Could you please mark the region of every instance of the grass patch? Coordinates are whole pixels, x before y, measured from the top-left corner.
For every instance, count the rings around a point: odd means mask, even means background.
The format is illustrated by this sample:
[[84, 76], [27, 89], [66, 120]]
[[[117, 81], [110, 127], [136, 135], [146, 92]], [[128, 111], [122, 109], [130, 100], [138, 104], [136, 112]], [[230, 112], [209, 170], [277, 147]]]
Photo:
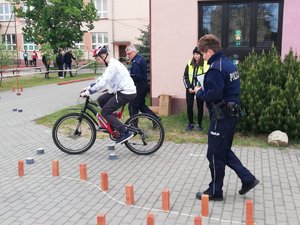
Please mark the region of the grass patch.
[[[93, 77], [97, 77], [100, 75], [94, 74], [78, 74], [74, 77], [67, 76], [63, 79], [59, 79], [57, 75], [57, 73], [50, 73], [50, 79], [45, 79], [43, 74], [34, 75], [30, 75], [18, 77], [19, 87], [25, 88], [50, 84], [74, 80], [79, 80], [85, 78]], [[12, 88], [17, 88], [17, 79], [16, 77], [12, 77], [10, 78], [3, 78], [2, 83], [0, 87], [0, 91], [6, 91], [14, 89]]]
[[[162, 117], [162, 121], [165, 131], [165, 140], [177, 143], [198, 143], [207, 144], [207, 132], [209, 123], [209, 119], [207, 115], [204, 116], [202, 125], [203, 127], [203, 131], [199, 132], [195, 130], [190, 132], [185, 131], [186, 126], [188, 121], [186, 113], [182, 113], [178, 114], [165, 117]], [[94, 77], [100, 76], [96, 74], [79, 74], [75, 77], [70, 77], [68, 76], [64, 79], [60, 79], [57, 77], [57, 73], [50, 73], [50, 79], [45, 79], [43, 74], [28, 76], [19, 77], [19, 85], [24, 88], [49, 84], [56, 83], [63, 81], [75, 80], [79, 80], [83, 78]], [[243, 135], [237, 132], [234, 139], [233, 145], [242, 146], [249, 146], [266, 148], [271, 146], [267, 143], [267, 135]], [[70, 112], [78, 112], [81, 110], [73, 110], [81, 106], [80, 105], [67, 108], [45, 116], [41, 118], [36, 119], [36, 123], [52, 128], [56, 120], [63, 115]], [[5, 91], [10, 90], [14, 87], [16, 87], [16, 78], [4, 78], [0, 90], [1, 91]], [[299, 141], [290, 141], [289, 147], [295, 148], [299, 148], [300, 144]], [[128, 117], [128, 111], [127, 107], [125, 107], [123, 123]], [[108, 137], [108, 135], [99, 133], [96, 137]], [[149, 95], [146, 100], [147, 104], [149, 104]]]
[[[161, 117], [162, 121], [165, 131], [165, 141], [168, 141], [176, 143], [196, 143], [207, 144], [207, 133], [209, 122], [209, 118], [205, 115], [203, 119], [203, 131], [200, 132], [195, 129], [195, 130], [189, 132], [185, 131], [187, 123], [187, 117], [185, 113], [181, 113], [179, 114], [173, 115], [165, 117]], [[271, 147], [267, 142], [267, 135], [248, 135], [246, 136], [239, 133], [236, 133], [233, 144], [235, 146], [247, 146], [264, 148]], [[71, 107], [56, 112], [52, 114], [43, 117], [36, 120], [36, 123], [47, 126], [47, 127], [51, 128], [57, 119], [63, 115], [69, 112], [76, 112], [76, 110], [72, 110], [76, 107]], [[128, 116], [128, 111], [127, 107], [125, 107], [123, 123], [127, 120]], [[289, 147], [299, 147], [299, 143], [294, 142], [289, 145]], [[100, 134], [96, 136], [100, 138], [109, 137], [105, 133], [104, 135]]]

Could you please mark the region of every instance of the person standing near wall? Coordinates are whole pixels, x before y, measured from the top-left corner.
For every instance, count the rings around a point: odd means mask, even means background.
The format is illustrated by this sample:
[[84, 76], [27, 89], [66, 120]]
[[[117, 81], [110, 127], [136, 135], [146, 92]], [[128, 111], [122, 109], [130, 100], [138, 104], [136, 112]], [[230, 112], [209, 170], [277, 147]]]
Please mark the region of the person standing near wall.
[[66, 77], [67, 70], [69, 70], [70, 77], [73, 77], [72, 73], [71, 69], [72, 71], [72, 59], [76, 60], [77, 59], [73, 56], [72, 51], [71, 49], [68, 49], [64, 55], [63, 57], [65, 66], [64, 77]]
[[33, 52], [29, 52], [28, 57], [29, 65], [32, 66], [33, 64]]
[[239, 191], [239, 195], [243, 195], [255, 187], [259, 182], [253, 174], [248, 169], [244, 167], [239, 159], [231, 149], [234, 135], [241, 111], [240, 108], [240, 78], [236, 67], [231, 60], [227, 58], [221, 50], [221, 44], [219, 40], [215, 35], [207, 34], [200, 38], [197, 46], [203, 55], [204, 60], [207, 60], [210, 67], [205, 76], [204, 81], [204, 89], [200, 87], [195, 87], [196, 96], [206, 102], [210, 116], [210, 123], [208, 133], [208, 144], [207, 157], [211, 174], [211, 181], [207, 190], [196, 194], [196, 198], [201, 200], [202, 193], [208, 195], [210, 200], [219, 201], [223, 201], [223, 182], [225, 174], [225, 165], [235, 171], [242, 183], [242, 187]]
[[130, 103], [128, 107], [130, 115], [131, 116], [138, 113], [139, 111], [143, 113], [147, 113], [151, 115], [152, 115], [160, 120], [160, 118], [144, 103], [146, 103], [145, 99], [147, 94], [148, 88], [147, 67], [147, 65], [143, 57], [139, 54], [138, 54], [136, 49], [134, 45], [129, 45], [125, 50], [128, 57], [131, 61], [131, 63], [130, 74], [135, 84], [137, 91], [137, 95], [135, 99], [132, 103]]
[[42, 57], [42, 61], [46, 69], [45, 76], [46, 80], [47, 79], [51, 78], [49, 76], [50, 62], [49, 55], [48, 57], [47, 53], [44, 53]]
[[[195, 94], [194, 88], [198, 85], [200, 85], [197, 79], [197, 76], [205, 73], [208, 69], [207, 61], [204, 60], [197, 47], [195, 47], [193, 51], [193, 57], [186, 65], [183, 77], [183, 82], [186, 89], [186, 96], [187, 112], [189, 124], [186, 128], [186, 131], [192, 131], [194, 128], [194, 115], [193, 113]], [[204, 102], [200, 98], [196, 98], [197, 107], [198, 113], [198, 124], [197, 129], [198, 131], [202, 131], [203, 108]]]
[[59, 47], [56, 57], [56, 62], [59, 72], [58, 71], [58, 76], [61, 80], [62, 79], [64, 78], [63, 73], [63, 68], [64, 62], [62, 53], [62, 49], [60, 48]]
[[26, 67], [28, 67], [28, 53], [26, 49], [25, 50], [23, 54], [23, 56], [24, 62]]
[[37, 63], [38, 56], [36, 51], [34, 50], [32, 54], [33, 66], [36, 67]]

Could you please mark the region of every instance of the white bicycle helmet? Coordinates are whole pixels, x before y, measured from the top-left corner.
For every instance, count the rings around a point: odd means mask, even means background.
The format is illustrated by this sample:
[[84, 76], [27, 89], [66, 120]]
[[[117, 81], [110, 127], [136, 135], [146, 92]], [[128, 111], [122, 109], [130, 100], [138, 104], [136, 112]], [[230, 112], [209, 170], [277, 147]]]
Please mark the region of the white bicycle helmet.
[[100, 54], [108, 53], [108, 45], [102, 45], [104, 46], [99, 46], [94, 49], [93, 53], [93, 57], [96, 57], [102, 55]]

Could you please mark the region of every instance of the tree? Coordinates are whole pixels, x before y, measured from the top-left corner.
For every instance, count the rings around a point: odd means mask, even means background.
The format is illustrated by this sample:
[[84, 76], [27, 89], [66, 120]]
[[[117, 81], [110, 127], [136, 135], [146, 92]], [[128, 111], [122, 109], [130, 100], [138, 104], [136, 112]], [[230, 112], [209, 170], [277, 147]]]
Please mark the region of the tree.
[[141, 33], [140, 37], [139, 37], [136, 39], [142, 43], [140, 44], [136, 44], [136, 47], [139, 52], [145, 59], [148, 64], [150, 61], [150, 26], [148, 25], [145, 30], [140, 29]]
[[2, 43], [2, 39], [0, 36], [0, 70], [4, 68], [14, 64], [15, 62], [16, 55], [16, 51], [14, 51], [6, 50], [6, 48], [4, 44]]
[[138, 40], [142, 43], [141, 44], [137, 44], [135, 45], [138, 51], [144, 58], [147, 64], [148, 75], [150, 71], [150, 36], [150, 27], [151, 26], [147, 25], [145, 30], [140, 29], [141, 33], [140, 37], [136, 39]]
[[24, 1], [19, 5], [20, 0], [10, 0], [16, 5], [15, 10], [16, 16], [25, 20], [25, 25], [22, 29], [28, 41], [41, 45], [49, 43], [52, 49], [56, 50], [60, 47], [64, 48], [73, 47], [75, 43], [81, 41], [84, 33], [94, 28], [93, 23], [97, 16], [94, 4], [92, 0], [88, 3], [84, 4], [83, 0], [28, 0]]

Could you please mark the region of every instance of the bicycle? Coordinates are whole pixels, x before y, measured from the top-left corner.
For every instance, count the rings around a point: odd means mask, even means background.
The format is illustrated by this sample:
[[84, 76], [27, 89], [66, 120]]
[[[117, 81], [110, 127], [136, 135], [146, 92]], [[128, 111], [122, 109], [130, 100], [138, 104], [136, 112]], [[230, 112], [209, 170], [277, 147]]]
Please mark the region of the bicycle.
[[[94, 102], [88, 97], [86, 97], [82, 108], [76, 108], [76, 110], [80, 109], [80, 112], [74, 112], [68, 113], [59, 118], [55, 123], [52, 130], [52, 137], [55, 144], [61, 151], [70, 154], [80, 154], [90, 149], [93, 145], [95, 143], [97, 131], [109, 134], [111, 140], [116, 141], [120, 134], [117, 130], [110, 126], [110, 124], [101, 116], [98, 104]], [[154, 153], [162, 146], [164, 139], [164, 129], [160, 121], [152, 115], [144, 113], [139, 113], [128, 118], [124, 124], [128, 130], [134, 133], [133, 137], [125, 142], [124, 143], [129, 150], [139, 155], [148, 155]], [[125, 105], [122, 106], [120, 111], [115, 112], [114, 115], [121, 119], [124, 111]]]

